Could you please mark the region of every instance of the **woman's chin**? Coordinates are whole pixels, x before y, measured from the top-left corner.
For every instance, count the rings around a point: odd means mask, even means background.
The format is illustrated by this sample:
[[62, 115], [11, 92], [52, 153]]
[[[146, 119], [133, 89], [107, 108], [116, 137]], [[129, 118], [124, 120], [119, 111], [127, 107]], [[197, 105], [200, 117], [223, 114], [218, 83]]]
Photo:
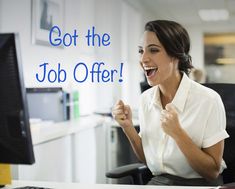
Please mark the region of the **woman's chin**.
[[158, 82], [148, 79], [147, 80], [148, 84], [152, 87], [153, 86], [158, 85]]

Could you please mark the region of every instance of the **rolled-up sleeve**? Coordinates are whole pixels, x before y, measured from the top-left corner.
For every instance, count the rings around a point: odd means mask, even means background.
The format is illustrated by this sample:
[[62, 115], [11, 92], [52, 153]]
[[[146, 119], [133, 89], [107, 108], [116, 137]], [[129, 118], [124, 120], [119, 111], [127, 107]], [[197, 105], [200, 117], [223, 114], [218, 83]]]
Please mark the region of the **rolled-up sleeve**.
[[209, 147], [215, 144], [224, 139], [229, 137], [229, 136], [225, 129], [226, 129], [226, 118], [224, 106], [222, 101], [219, 95], [213, 99], [213, 100], [209, 115], [204, 134], [203, 140], [202, 147], [205, 148]]

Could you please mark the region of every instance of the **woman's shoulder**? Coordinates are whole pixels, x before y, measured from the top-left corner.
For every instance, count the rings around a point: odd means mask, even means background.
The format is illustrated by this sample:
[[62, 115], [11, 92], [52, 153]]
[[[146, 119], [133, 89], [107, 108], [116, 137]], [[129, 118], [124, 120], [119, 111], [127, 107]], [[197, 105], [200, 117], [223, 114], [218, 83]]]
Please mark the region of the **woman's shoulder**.
[[220, 95], [214, 90], [210, 88], [203, 84], [198, 83], [194, 81], [192, 81], [191, 84], [191, 89], [190, 91], [192, 96], [194, 97], [198, 97], [202, 99], [205, 98], [205, 100], [210, 101], [212, 101], [220, 99]]

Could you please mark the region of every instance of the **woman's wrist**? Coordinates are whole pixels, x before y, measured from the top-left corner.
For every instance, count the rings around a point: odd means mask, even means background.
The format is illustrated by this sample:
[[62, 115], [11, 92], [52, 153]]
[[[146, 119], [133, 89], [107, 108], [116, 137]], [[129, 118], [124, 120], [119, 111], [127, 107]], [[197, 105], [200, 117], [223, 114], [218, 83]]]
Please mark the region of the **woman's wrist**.
[[128, 132], [133, 128], [133, 124], [131, 123], [122, 127], [123, 132], [127, 133]]
[[185, 131], [184, 132], [184, 128], [183, 130], [180, 126], [175, 134], [174, 132], [174, 135], [172, 136], [175, 141], [178, 141], [182, 139], [183, 137], [184, 139], [185, 133], [187, 135]]

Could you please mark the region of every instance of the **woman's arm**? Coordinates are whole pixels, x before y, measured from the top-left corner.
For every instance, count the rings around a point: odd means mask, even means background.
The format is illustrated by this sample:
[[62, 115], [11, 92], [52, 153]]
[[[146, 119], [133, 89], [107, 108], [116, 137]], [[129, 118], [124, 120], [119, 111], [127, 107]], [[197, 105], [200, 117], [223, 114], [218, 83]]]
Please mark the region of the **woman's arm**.
[[123, 130], [127, 137], [138, 159], [142, 162], [146, 164], [146, 161], [144, 153], [141, 139], [134, 127], [133, 126], [131, 127], [123, 128]]
[[137, 157], [140, 161], [144, 163], [146, 162], [143, 150], [141, 139], [134, 127], [132, 121], [132, 115], [130, 107], [128, 105], [124, 105], [124, 104], [120, 99], [115, 105], [113, 109], [112, 114], [114, 118], [119, 124], [122, 128], [130, 143]]
[[173, 138], [193, 169], [197, 172], [203, 177], [209, 180], [212, 180], [216, 178], [219, 174], [222, 159], [224, 146], [224, 140], [221, 141], [212, 146], [207, 148], [201, 149], [196, 145], [188, 135], [181, 127], [179, 122], [177, 113], [173, 106], [169, 103], [166, 107], [166, 108], [167, 109], [162, 112], [162, 127], [165, 132]]
[[218, 177], [220, 169], [223, 154], [224, 144], [224, 140], [221, 141], [210, 147], [202, 149], [195, 145], [191, 139], [187, 134], [185, 131], [181, 130], [179, 133], [174, 136], [174, 140], [175, 140], [178, 146], [183, 153], [187, 159], [192, 168], [202, 176], [208, 180], [212, 180]]

